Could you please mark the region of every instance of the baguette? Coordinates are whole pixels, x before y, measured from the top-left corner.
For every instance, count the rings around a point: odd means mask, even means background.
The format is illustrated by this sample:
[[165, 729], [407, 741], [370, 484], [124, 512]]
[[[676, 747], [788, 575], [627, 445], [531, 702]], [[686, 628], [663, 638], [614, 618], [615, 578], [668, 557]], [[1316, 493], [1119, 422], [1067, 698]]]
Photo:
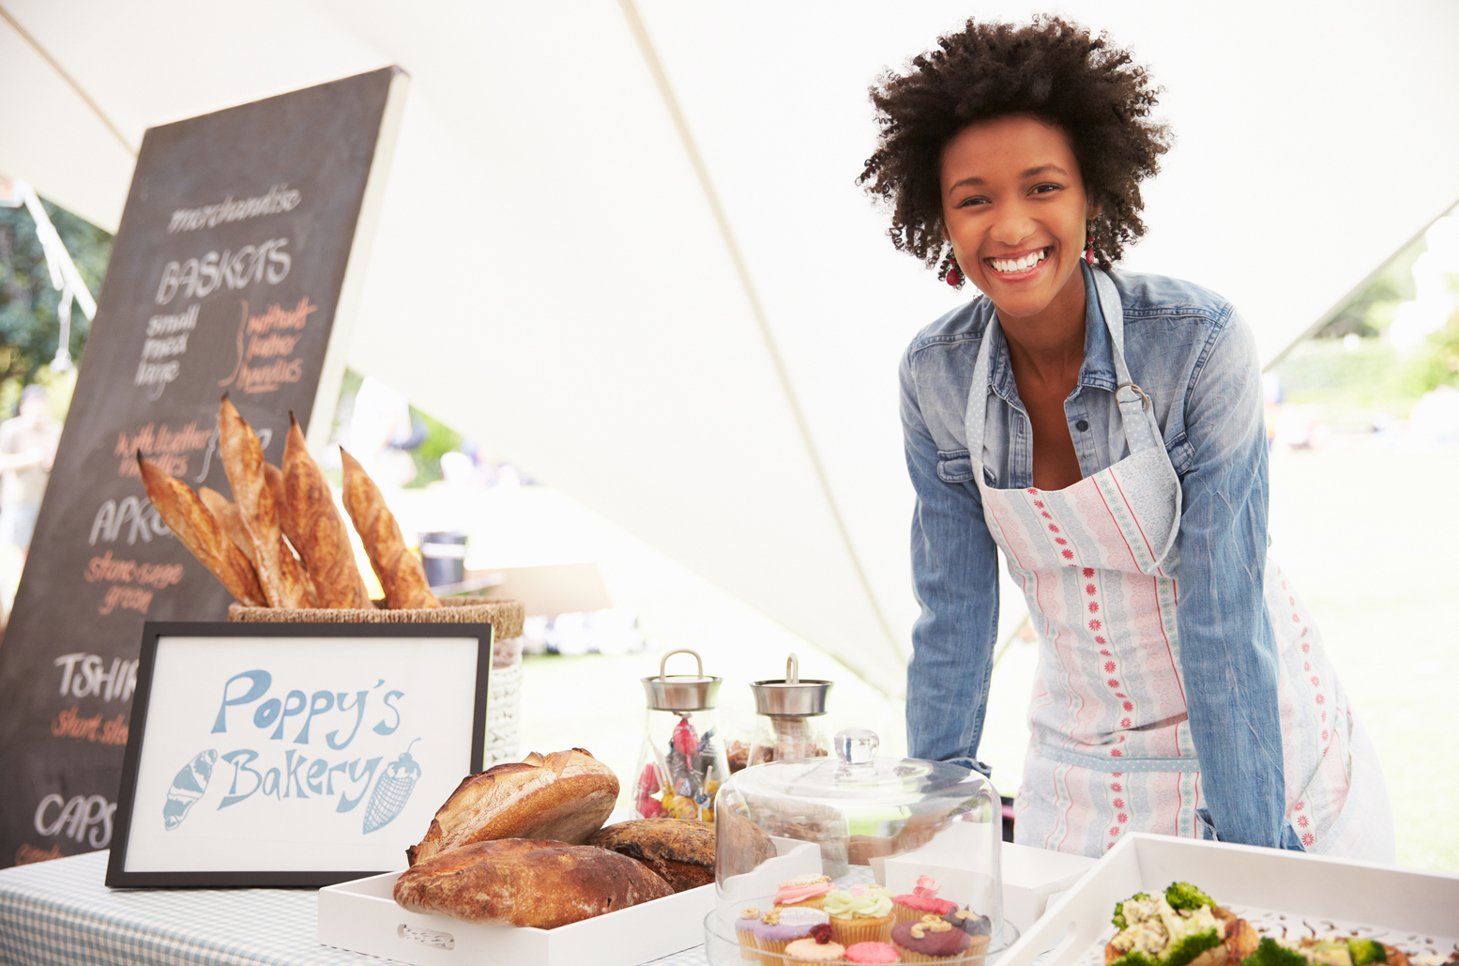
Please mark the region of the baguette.
[[325, 476], [308, 452], [304, 437], [292, 412], [284, 449], [282, 486], [285, 529], [313, 581], [319, 607], [361, 609], [371, 607], [368, 592], [356, 564], [346, 525], [336, 508]]
[[266, 606], [266, 598], [252, 565], [226, 534], [200, 498], [184, 483], [143, 458], [139, 450], [137, 457], [144, 488], [162, 520], [199, 562], [220, 581], [240, 604], [253, 607]]
[[249, 561], [250, 566], [254, 566], [254, 550], [236, 505], [217, 491], [207, 486], [199, 487], [198, 495], [223, 530]]
[[361, 538], [372, 567], [384, 592], [387, 608], [394, 609], [437, 608], [441, 605], [429, 588], [421, 560], [407, 549], [398, 524], [378, 488], [355, 459], [341, 447], [343, 470], [343, 502], [356, 530]]
[[286, 501], [282, 471], [277, 467], [265, 461], [263, 465], [264, 481], [271, 495], [277, 514], [281, 530], [287, 541], [297, 550], [295, 522]]
[[314, 607], [313, 593], [308, 576], [285, 542], [272, 489], [268, 485], [262, 448], [258, 437], [224, 394], [220, 404], [219, 421], [219, 439], [223, 465], [255, 553], [257, 572], [270, 606], [297, 609]]

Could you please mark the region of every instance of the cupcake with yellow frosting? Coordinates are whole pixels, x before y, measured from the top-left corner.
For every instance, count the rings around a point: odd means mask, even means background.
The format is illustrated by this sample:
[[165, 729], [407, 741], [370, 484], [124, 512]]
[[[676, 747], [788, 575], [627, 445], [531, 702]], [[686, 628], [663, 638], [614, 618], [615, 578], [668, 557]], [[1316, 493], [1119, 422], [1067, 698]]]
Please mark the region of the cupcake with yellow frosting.
[[817, 966], [840, 961], [845, 953], [845, 947], [832, 938], [830, 925], [819, 925], [813, 928], [811, 936], [796, 940], [788, 944], [785, 950], [785, 956], [788, 963], [794, 966]]
[[875, 885], [856, 885], [846, 889], [833, 889], [826, 895], [822, 908], [829, 915], [834, 939], [843, 945], [850, 945], [861, 942], [885, 942], [889, 940], [893, 921], [891, 892], [883, 887]]

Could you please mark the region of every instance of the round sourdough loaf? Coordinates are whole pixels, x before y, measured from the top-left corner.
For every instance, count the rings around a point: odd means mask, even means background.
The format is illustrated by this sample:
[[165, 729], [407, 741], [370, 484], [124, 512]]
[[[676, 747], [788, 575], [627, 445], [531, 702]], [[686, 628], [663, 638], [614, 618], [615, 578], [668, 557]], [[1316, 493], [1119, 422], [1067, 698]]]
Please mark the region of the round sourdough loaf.
[[521, 762], [501, 764], [466, 778], [438, 810], [422, 842], [406, 850], [410, 865], [471, 843], [505, 838], [535, 838], [577, 844], [599, 829], [612, 811], [619, 791], [618, 779], [610, 769], [581, 748], [541, 755], [534, 752]]
[[394, 886], [394, 898], [400, 906], [416, 912], [441, 914], [468, 921], [550, 928], [612, 912], [674, 893], [670, 885], [642, 864], [606, 849], [538, 839], [501, 839], [460, 846], [423, 861], [402, 873]]
[[665, 880], [678, 892], [715, 882], [715, 830], [711, 823], [694, 820], [667, 818], [631, 820], [603, 827], [588, 838], [586, 844], [608, 849], [642, 863]]

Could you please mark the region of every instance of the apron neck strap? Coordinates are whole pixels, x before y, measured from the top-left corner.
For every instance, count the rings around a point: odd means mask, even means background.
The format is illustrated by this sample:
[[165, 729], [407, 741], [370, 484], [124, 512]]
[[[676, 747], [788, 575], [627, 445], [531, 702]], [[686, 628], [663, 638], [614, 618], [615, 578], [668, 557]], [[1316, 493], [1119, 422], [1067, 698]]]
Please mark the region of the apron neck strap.
[[[1117, 383], [1115, 398], [1120, 411], [1128, 445], [1132, 454], [1161, 444], [1160, 430], [1147, 395], [1132, 379], [1125, 359], [1122, 304], [1113, 282], [1105, 272], [1092, 266], [1080, 265], [1087, 281], [1092, 277], [1094, 298], [1086, 311], [1086, 319], [1091, 315], [1102, 321], [1110, 335], [1113, 362]], [[985, 429], [987, 395], [990, 390], [991, 347], [999, 327], [996, 310], [991, 315], [980, 345], [973, 372], [965, 421], [970, 458], [981, 479], [983, 442]]]

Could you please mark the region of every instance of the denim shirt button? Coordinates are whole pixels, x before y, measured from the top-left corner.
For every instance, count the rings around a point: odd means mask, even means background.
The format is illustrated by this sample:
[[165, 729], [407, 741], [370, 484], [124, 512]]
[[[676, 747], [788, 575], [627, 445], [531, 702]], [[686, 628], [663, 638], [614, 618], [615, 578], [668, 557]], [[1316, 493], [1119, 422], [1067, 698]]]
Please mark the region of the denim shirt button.
[[1080, 431], [1088, 431], [1090, 423], [1084, 419], [1078, 419], [1075, 424], [1075, 428]]

